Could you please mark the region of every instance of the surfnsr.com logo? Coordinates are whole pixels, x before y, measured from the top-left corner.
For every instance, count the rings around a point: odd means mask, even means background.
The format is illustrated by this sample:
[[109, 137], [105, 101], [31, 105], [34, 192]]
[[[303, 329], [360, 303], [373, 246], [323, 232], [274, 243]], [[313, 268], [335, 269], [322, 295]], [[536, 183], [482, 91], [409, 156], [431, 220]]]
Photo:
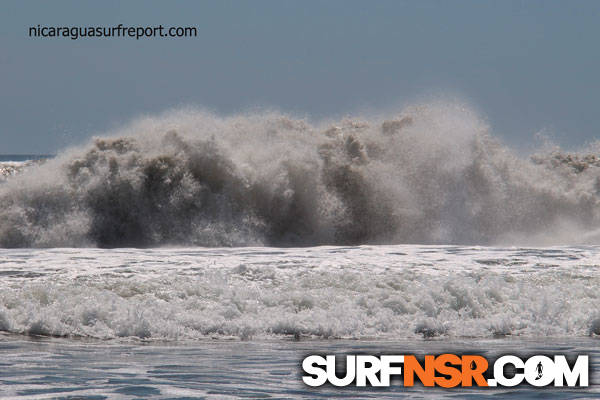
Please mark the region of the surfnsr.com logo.
[[[478, 386], [479, 387], [511, 387], [524, 383], [538, 387], [550, 386], [587, 387], [589, 383], [589, 356], [579, 355], [574, 362], [569, 363], [564, 355], [554, 355], [552, 358], [544, 355], [536, 355], [525, 359], [512, 355], [505, 355], [495, 360], [491, 368], [487, 359], [479, 355], [466, 355], [443, 354], [439, 355], [426, 355], [421, 361], [413, 355], [345, 355], [345, 365], [336, 364], [336, 355], [310, 355], [303, 360], [302, 365], [305, 374], [302, 378], [305, 384], [315, 387], [328, 383], [337, 386], [363, 386], [384, 387], [389, 386], [394, 376], [407, 387], [413, 386], [417, 380], [427, 387], [439, 386], [445, 388]], [[338, 361], [344, 362], [343, 357], [338, 357]]]

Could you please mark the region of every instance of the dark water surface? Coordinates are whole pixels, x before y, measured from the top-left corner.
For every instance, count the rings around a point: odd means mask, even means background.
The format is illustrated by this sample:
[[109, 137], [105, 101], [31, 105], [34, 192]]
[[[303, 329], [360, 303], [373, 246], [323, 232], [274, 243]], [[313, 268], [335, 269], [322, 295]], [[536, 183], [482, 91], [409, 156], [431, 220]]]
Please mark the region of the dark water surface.
[[[57, 339], [36, 339], [10, 335], [0, 337], [0, 391], [2, 398], [48, 398], [113, 399], [156, 398], [201, 399], [262, 398], [276, 399], [293, 398], [370, 398], [375, 399], [398, 398], [520, 398], [539, 399], [600, 398], [599, 375], [600, 350], [596, 338], [575, 338], [534, 340], [512, 339], [431, 341], [421, 340], [382, 341], [323, 340], [289, 341], [282, 340], [246, 342], [238, 341], [210, 340], [188, 344], [163, 344], [119, 343]], [[316, 353], [325, 354], [437, 354], [446, 352], [482, 354], [490, 358], [509, 353], [523, 355], [560, 353], [569, 355], [590, 354], [590, 388], [552, 388], [536, 389], [523, 385], [510, 389], [443, 389], [418, 386], [407, 388], [398, 385], [376, 389], [323, 387], [314, 389], [303, 384], [300, 363], [305, 356]]]
[[0, 162], [7, 162], [12, 161], [17, 162], [33, 160], [37, 160], [55, 157], [52, 155], [28, 154], [0, 154]]

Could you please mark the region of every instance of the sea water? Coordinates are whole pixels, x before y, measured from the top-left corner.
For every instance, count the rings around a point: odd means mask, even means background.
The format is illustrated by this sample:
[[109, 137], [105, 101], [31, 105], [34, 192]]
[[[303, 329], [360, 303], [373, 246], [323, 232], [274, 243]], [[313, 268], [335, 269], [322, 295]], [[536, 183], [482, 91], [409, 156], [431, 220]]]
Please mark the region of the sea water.
[[[587, 338], [522, 339], [518, 338], [490, 339], [398, 340], [319, 340], [293, 341], [281, 339], [244, 341], [224, 340], [199, 341], [195, 343], [109, 343], [62, 339], [6, 337], [0, 336], [0, 350], [2, 354], [0, 381], [3, 398], [36, 399], [138, 399], [142, 398], [185, 399], [323, 399], [336, 398], [391, 399], [485, 398], [496, 399], [514, 398], [535, 399], [588, 399], [600, 397], [598, 385], [599, 353], [596, 340]], [[300, 365], [303, 358], [310, 354], [440, 354], [446, 352], [480, 354], [492, 359], [503, 354], [548, 354], [559, 352], [566, 354], [590, 354], [591, 363], [590, 388], [547, 388], [537, 389], [524, 385], [507, 389], [487, 388], [426, 388], [420, 385], [406, 388], [393, 379], [391, 387], [379, 388], [334, 387], [330, 385], [314, 388], [303, 385]]]
[[[61, 249], [0, 250], [0, 350], [2, 354], [0, 384], [4, 396], [118, 398], [178, 397], [215, 398], [323, 398], [353, 396], [368, 398], [421, 397], [435, 398], [462, 395], [505, 397], [519, 393], [534, 398], [551, 394], [557, 398], [592, 397], [597, 392], [599, 352], [595, 334], [599, 333], [598, 311], [600, 247], [519, 248], [397, 245], [344, 247], [268, 248]], [[424, 389], [421, 385], [406, 389], [399, 385], [383, 390], [311, 388], [302, 383], [301, 360], [309, 354], [437, 354], [448, 352], [481, 354], [492, 359], [503, 354], [589, 354], [591, 358], [591, 388], [530, 389]]]
[[[50, 157], [2, 157], [0, 170], [0, 395], [9, 398], [194, 398], [467, 397], [520, 395], [532, 398], [584, 398], [597, 396], [600, 275], [600, 166], [596, 143], [573, 153], [548, 145], [526, 158], [500, 143], [482, 118], [462, 104], [433, 103], [410, 106], [396, 114], [316, 122], [271, 111], [224, 117], [188, 108], [138, 120], [116, 131]], [[436, 389], [394, 387], [376, 390], [309, 388], [301, 382], [301, 360], [310, 353], [435, 354], [449, 352], [482, 354], [493, 358], [502, 354], [590, 354], [592, 387], [577, 389]]]

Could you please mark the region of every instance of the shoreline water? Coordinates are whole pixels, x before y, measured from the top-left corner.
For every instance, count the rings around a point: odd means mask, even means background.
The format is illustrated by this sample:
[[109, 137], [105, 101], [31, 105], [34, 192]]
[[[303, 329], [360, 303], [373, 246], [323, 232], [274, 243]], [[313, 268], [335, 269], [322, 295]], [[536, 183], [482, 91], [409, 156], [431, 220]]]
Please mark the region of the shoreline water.
[[[545, 339], [427, 340], [350, 341], [346, 340], [275, 341], [204, 341], [192, 344], [101, 344], [79, 343], [63, 339], [15, 339], [0, 335], [0, 350], [4, 356], [0, 364], [5, 372], [0, 375], [0, 386], [3, 390], [2, 396], [40, 399], [61, 396], [75, 396], [86, 399], [99, 399], [110, 398], [127, 399], [144, 397], [216, 399], [233, 398], [381, 398], [445, 398], [467, 397], [503, 399], [519, 395], [523, 398], [595, 398], [600, 397], [600, 350], [595, 339], [556, 338], [552, 340]], [[407, 389], [397, 382], [388, 388], [369, 389], [352, 387], [338, 388], [331, 386], [312, 388], [302, 384], [301, 360], [309, 354], [412, 354], [416, 355], [450, 353], [459, 354], [481, 354], [492, 359], [507, 353], [520, 355], [561, 353], [571, 356], [584, 353], [590, 355], [590, 388], [545, 388], [541, 391], [525, 385], [509, 389], [475, 388], [424, 388], [421, 384]]]

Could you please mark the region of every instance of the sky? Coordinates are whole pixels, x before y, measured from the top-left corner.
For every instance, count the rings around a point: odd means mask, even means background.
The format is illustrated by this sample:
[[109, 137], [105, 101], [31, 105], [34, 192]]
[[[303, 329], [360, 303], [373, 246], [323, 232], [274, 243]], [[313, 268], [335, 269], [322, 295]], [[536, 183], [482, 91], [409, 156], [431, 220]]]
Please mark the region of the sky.
[[[139, 116], [190, 105], [206, 108], [223, 115], [265, 107], [317, 119], [384, 110], [400, 110], [402, 106], [432, 98], [457, 98], [472, 105], [488, 122], [494, 134], [515, 148], [529, 148], [539, 132], [566, 148], [579, 148], [599, 137], [597, 118], [600, 113], [600, 1], [398, 1], [307, 0], [241, 1], [20, 1], [8, 0], [0, 3], [0, 153], [49, 154], [115, 128]], [[197, 26], [197, 38], [103, 38], [97, 39], [29, 38], [30, 26], [113, 26], [121, 23], [127, 26]]]

